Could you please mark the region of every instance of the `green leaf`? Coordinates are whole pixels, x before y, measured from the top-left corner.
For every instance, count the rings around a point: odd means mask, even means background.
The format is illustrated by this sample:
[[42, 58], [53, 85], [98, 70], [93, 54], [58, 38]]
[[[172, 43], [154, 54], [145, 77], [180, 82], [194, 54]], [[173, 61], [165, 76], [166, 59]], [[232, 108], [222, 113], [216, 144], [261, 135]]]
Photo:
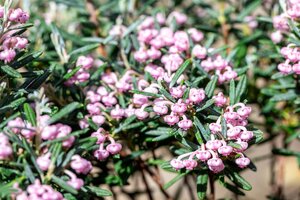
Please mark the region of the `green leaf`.
[[298, 152], [293, 151], [291, 150], [280, 148], [276, 148], [272, 150], [273, 155], [274, 154], [288, 156], [300, 156], [300, 153]]
[[35, 60], [43, 54], [43, 52], [42, 51], [38, 51], [36, 52], [32, 52], [34, 53], [27, 54], [19, 58], [11, 64], [9, 65], [15, 69], [17, 69], [24, 66], [25, 65]]
[[100, 66], [99, 66], [95, 72], [91, 75], [91, 80], [95, 80], [99, 79], [100, 76], [105, 69], [108, 65], [108, 63], [104, 62], [106, 63], [104, 63]]
[[244, 93], [246, 91], [247, 83], [247, 77], [246, 75], [242, 75], [240, 79], [236, 88], [236, 99], [235, 103], [240, 102], [241, 97]]
[[1, 70], [9, 76], [15, 78], [22, 78], [22, 75], [17, 71], [11, 67], [7, 65], [5, 65], [1, 67]]
[[86, 187], [89, 191], [93, 193], [98, 197], [112, 196], [112, 192], [108, 190], [93, 186], [86, 186]]
[[235, 86], [235, 82], [233, 78], [230, 82], [229, 99], [230, 97], [230, 105], [234, 105], [237, 101], [236, 100], [236, 95]]
[[100, 46], [98, 45], [100, 44], [91, 44], [87, 45], [78, 49], [75, 50], [69, 53], [69, 56], [73, 56], [79, 54], [85, 54], [85, 53], [95, 49]]
[[76, 67], [69, 72], [63, 76], [64, 81], [65, 80], [68, 80], [69, 79], [77, 73], [81, 68], [81, 66], [78, 66]]
[[199, 119], [195, 116], [194, 117], [194, 122], [193, 122], [196, 127], [197, 127], [201, 134], [204, 140], [206, 141], [210, 140], [210, 134], [208, 130], [207, 132], [207, 130], [202, 124]]
[[209, 107], [214, 104], [215, 100], [213, 99], [209, 99], [209, 100], [205, 102], [205, 103], [202, 107], [197, 109], [196, 112], [202, 111], [203, 110]]
[[225, 118], [222, 116], [221, 115], [221, 120], [222, 134], [226, 139], [227, 136], [227, 126]]
[[205, 89], [205, 92], [208, 98], [211, 98], [212, 97], [217, 84], [218, 78], [218, 77], [219, 76], [216, 75], [212, 76], [212, 77], [210, 81], [207, 85]]
[[172, 95], [168, 93], [164, 88], [160, 88], [159, 90], [162, 94], [163, 95], [169, 100], [174, 103], [175, 102], [177, 101], [171, 96]]
[[178, 174], [178, 175], [171, 180], [165, 184], [164, 185], [163, 187], [165, 190], [172, 186], [172, 185], [178, 181], [189, 173], [191, 171], [186, 171], [186, 172]]
[[259, 6], [261, 5], [261, 0], [256, 0], [254, 1], [252, 0], [250, 4], [243, 8], [242, 12], [238, 15], [236, 19], [241, 20], [241, 21], [253, 11]]
[[293, 100], [297, 98], [297, 93], [296, 95], [295, 91], [291, 90], [289, 91], [288, 92], [274, 95], [274, 96], [269, 100], [274, 102], [281, 101], [288, 101]]
[[236, 172], [232, 172], [232, 170], [228, 175], [229, 179], [234, 182], [237, 186], [247, 191], [250, 191], [252, 188], [252, 186], [241, 176]]
[[31, 107], [28, 103], [25, 103], [23, 107], [26, 118], [33, 126], [36, 126], [36, 117], [35, 113]]
[[73, 102], [69, 104], [60, 110], [58, 113], [54, 114], [48, 122], [50, 124], [51, 124], [59, 120], [63, 117], [68, 115], [68, 114], [72, 112], [78, 108], [80, 104], [77, 102]]
[[208, 173], [206, 171], [202, 171], [202, 173], [201, 174], [197, 176], [197, 195], [200, 200], [202, 200], [206, 199], [206, 194], [208, 179]]
[[65, 181], [58, 177], [54, 175], [52, 175], [51, 178], [52, 182], [56, 184], [62, 188], [66, 191], [72, 194], [73, 194], [77, 195], [78, 193], [78, 191], [71, 186], [66, 183]]
[[171, 81], [169, 86], [170, 88], [174, 86], [178, 79], [181, 75], [187, 68], [191, 63], [191, 59], [189, 59], [185, 61], [179, 68], [176, 72], [174, 76]]
[[158, 98], [162, 97], [161, 96], [161, 95], [153, 93], [141, 91], [139, 90], [131, 90], [129, 91], [135, 94], [140, 94], [146, 96]]

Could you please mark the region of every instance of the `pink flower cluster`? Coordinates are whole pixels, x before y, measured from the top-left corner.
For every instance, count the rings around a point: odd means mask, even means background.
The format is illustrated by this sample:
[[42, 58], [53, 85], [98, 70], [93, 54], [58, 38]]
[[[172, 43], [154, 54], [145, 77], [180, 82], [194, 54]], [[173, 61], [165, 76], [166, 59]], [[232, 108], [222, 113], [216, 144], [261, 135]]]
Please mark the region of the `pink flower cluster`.
[[22, 191], [18, 186], [15, 186], [15, 189], [19, 190], [16, 193], [16, 200], [38, 200], [36, 199], [43, 200], [64, 200], [64, 199], [63, 195], [59, 192], [55, 191], [50, 185], [43, 185], [37, 178], [33, 184], [29, 185], [26, 189], [26, 191]]
[[[69, 86], [74, 84], [76, 83], [80, 83], [88, 81], [90, 77], [90, 74], [88, 70], [93, 67], [94, 61], [95, 60], [91, 57], [81, 56], [77, 59], [76, 66], [81, 66], [81, 67], [76, 73], [76, 74], [66, 81], [65, 84]], [[72, 71], [70, 68], [68, 71], [68, 73]]]
[[[223, 117], [225, 118], [227, 126], [227, 133], [226, 137], [219, 135], [222, 134], [222, 128], [220, 123], [221, 119], [220, 117], [217, 122], [209, 124], [209, 128], [211, 131], [211, 140], [207, 141], [206, 143], [201, 145], [201, 148], [195, 151], [183, 154], [178, 157], [170, 162], [171, 166], [177, 170], [184, 168], [188, 170], [192, 170], [198, 166], [198, 162], [202, 162], [206, 163], [209, 169], [215, 173], [221, 172], [225, 167], [222, 157], [231, 159], [235, 159], [235, 162], [240, 168], [243, 168], [250, 164], [250, 159], [245, 157], [243, 153], [248, 147], [248, 142], [254, 135], [252, 131], [248, 131], [245, 126], [248, 124], [247, 119], [251, 112], [251, 108], [246, 106], [242, 103], [239, 103], [232, 106], [228, 106], [225, 110]], [[239, 148], [228, 145], [229, 141], [233, 142], [235, 139], [235, 144], [239, 145]], [[236, 160], [235, 158], [238, 155], [239, 156]]]
[[[198, 43], [203, 40], [204, 36], [202, 32], [194, 28], [191, 28], [185, 31], [183, 30], [178, 30], [174, 32], [168, 23], [168, 20], [163, 20], [158, 24], [162, 26], [159, 30], [154, 26], [155, 22], [154, 17], [147, 17], [140, 26], [138, 32], [138, 38], [140, 49], [134, 53], [134, 59], [141, 63], [147, 63], [145, 71], [149, 72], [156, 80], [160, 78], [164, 80], [168, 83], [170, 82], [175, 73], [184, 61], [184, 58], [187, 59], [191, 56], [198, 59], [202, 60], [201, 65], [205, 71], [216, 73], [219, 77], [219, 83], [222, 83], [237, 77], [237, 73], [233, 69], [226, 60], [222, 59], [220, 55], [208, 57], [208, 50]], [[170, 14], [169, 18], [175, 17], [178, 25], [182, 25], [186, 22], [187, 18], [184, 14], [176, 12]], [[191, 37], [192, 43], [191, 43], [189, 38]]]
[[282, 56], [286, 59], [285, 62], [279, 64], [277, 68], [278, 68], [279, 71], [284, 74], [289, 74], [294, 73], [292, 74], [300, 75], [300, 48], [296, 47], [286, 46], [288, 47], [283, 47], [280, 52]]
[[[47, 125], [47, 121], [51, 118], [47, 115], [43, 115], [38, 118], [38, 125], [39, 126], [35, 127], [33, 125], [28, 122], [24, 121], [19, 117], [15, 118], [15, 119], [8, 122], [8, 125], [13, 133], [18, 134], [23, 137], [29, 140], [33, 140], [32, 139], [36, 134], [40, 134], [39, 136], [44, 140], [52, 140], [63, 137], [68, 136], [72, 131], [71, 127], [60, 123], [52, 125]], [[70, 136], [62, 142], [62, 146], [66, 148], [68, 148], [72, 146], [75, 140], [75, 136]]]
[[[6, 63], [13, 61], [16, 55], [16, 51], [18, 51], [24, 49], [28, 43], [28, 40], [25, 38], [17, 36], [14, 36], [15, 31], [12, 31], [12, 28], [16, 26], [20, 23], [25, 23], [29, 18], [29, 14], [21, 9], [19, 8], [17, 9], [10, 9], [8, 13], [7, 19], [8, 20], [3, 23], [4, 25], [2, 32], [4, 34], [0, 34], [0, 60], [4, 61]], [[4, 7], [0, 6], [0, 19], [4, 20]]]
[[300, 18], [300, 0], [287, 0], [287, 14], [291, 19], [296, 20]]
[[13, 153], [13, 150], [11, 145], [9, 141], [9, 138], [7, 136], [0, 132], [0, 160], [4, 160], [9, 158]]
[[[98, 160], [102, 161], [109, 157], [109, 155], [113, 155], [117, 154], [121, 151], [122, 147], [123, 146], [119, 143], [115, 142], [115, 141], [108, 133], [107, 134], [103, 128], [99, 128], [96, 132], [93, 132], [91, 136], [97, 138], [97, 140], [96, 144], [99, 144], [100, 146], [98, 150], [94, 151], [94, 155]], [[107, 145], [105, 149], [104, 147], [105, 143], [107, 140], [111, 143]]]

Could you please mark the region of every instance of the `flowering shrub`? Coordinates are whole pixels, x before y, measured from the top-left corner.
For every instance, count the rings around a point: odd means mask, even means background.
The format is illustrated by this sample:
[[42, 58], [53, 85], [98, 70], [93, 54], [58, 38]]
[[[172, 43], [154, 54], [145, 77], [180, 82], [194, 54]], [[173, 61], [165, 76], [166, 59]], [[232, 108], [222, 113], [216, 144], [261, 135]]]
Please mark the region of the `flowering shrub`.
[[[0, 199], [96, 199], [111, 196], [118, 197], [120, 192], [133, 196], [122, 187], [130, 184], [133, 177], [141, 176], [148, 199], [155, 199], [149, 185], [148, 177], [159, 189], [165, 199], [177, 198], [167, 190], [183, 177], [185, 186], [200, 199], [213, 199], [220, 197], [215, 192], [215, 181], [236, 195], [243, 195], [252, 188], [251, 179], [247, 180], [240, 174], [249, 169], [256, 172], [256, 159], [251, 152], [257, 152], [257, 144], [271, 142], [278, 136], [285, 136], [281, 145], [272, 145], [272, 159], [277, 160], [279, 155], [286, 155], [300, 157], [298, 152], [289, 149], [289, 144], [299, 136], [299, 90], [300, 60], [299, 1], [281, 1], [277, 3], [266, 1], [221, 2], [199, 1], [187, 2], [175, 1], [168, 5], [164, 2], [148, 1], [125, 3], [121, 1], [50, 1], [28, 2], [23, 5], [7, 0], [0, 8], [0, 44], [0, 114]], [[271, 183], [275, 190], [269, 196], [284, 198], [283, 187], [278, 179]], [[168, 172], [176, 175], [165, 183], [159, 174]], [[273, 167], [285, 165], [283, 161], [275, 163]], [[189, 184], [189, 179], [193, 180], [193, 187]], [[258, 114], [263, 120], [255, 119]], [[122, 191], [116, 192], [118, 186]]]

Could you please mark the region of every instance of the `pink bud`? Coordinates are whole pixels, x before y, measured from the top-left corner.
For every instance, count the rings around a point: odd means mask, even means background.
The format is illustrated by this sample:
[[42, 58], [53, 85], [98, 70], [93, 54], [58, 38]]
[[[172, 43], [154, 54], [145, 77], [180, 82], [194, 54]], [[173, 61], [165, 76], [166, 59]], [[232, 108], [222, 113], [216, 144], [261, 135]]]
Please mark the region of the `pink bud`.
[[250, 114], [252, 110], [251, 107], [244, 106], [246, 107], [242, 107], [237, 110], [238, 115], [242, 117], [243, 119], [247, 118]]
[[204, 59], [206, 57], [207, 53], [207, 52], [206, 48], [199, 45], [195, 45], [192, 50], [192, 55], [200, 59]]
[[162, 54], [161, 55], [161, 51], [158, 50], [153, 47], [151, 47], [148, 51], [147, 49], [147, 54], [149, 58], [153, 60], [158, 59], [160, 58]]
[[140, 94], [134, 94], [133, 97], [133, 103], [137, 105], [141, 106], [147, 103], [148, 103], [148, 97]]
[[24, 49], [28, 43], [28, 40], [25, 38], [23, 38], [17, 37], [17, 42], [16, 47], [19, 49]]
[[178, 127], [179, 127], [184, 130], [188, 130], [189, 129], [193, 126], [193, 122], [191, 120], [187, 119], [184, 119], [178, 122]]
[[240, 135], [239, 136], [240, 139], [244, 141], [248, 141], [253, 138], [254, 135], [252, 131], [242, 131]]
[[191, 88], [189, 94], [189, 99], [192, 103], [197, 104], [201, 102], [205, 99], [205, 93], [203, 89], [201, 89]]
[[93, 115], [91, 118], [93, 122], [97, 125], [101, 126], [105, 121], [105, 117], [101, 115]]
[[218, 152], [224, 156], [228, 156], [229, 155], [233, 152], [233, 148], [230, 146], [222, 146], [218, 148]]
[[44, 127], [44, 128], [41, 133], [41, 138], [44, 140], [51, 140], [55, 139], [58, 133], [58, 129], [57, 126], [53, 125], [48, 126]]
[[277, 68], [278, 68], [279, 71], [284, 74], [290, 74], [288, 73], [292, 72], [292, 66], [290, 64], [286, 63], [280, 63]]
[[179, 119], [179, 117], [177, 115], [172, 114], [164, 116], [164, 118], [163, 118], [166, 123], [171, 126], [172, 126], [177, 123], [178, 123]]
[[181, 98], [183, 95], [186, 88], [185, 86], [176, 86], [178, 87], [174, 87], [170, 88], [170, 93], [173, 97], [177, 98]]
[[187, 105], [186, 104], [181, 101], [183, 100], [179, 100], [179, 101], [171, 106], [171, 110], [175, 113], [181, 114], [185, 113], [187, 109]]
[[192, 159], [186, 159], [188, 160], [183, 160], [183, 163], [186, 169], [188, 170], [192, 170], [198, 165], [197, 161], [196, 161]]
[[136, 109], [135, 111], [135, 115], [139, 120], [143, 120], [147, 118], [149, 115], [149, 113], [145, 111], [143, 110], [145, 109]]
[[124, 109], [120, 108], [119, 104], [118, 106], [117, 104], [116, 108], [115, 108], [111, 110], [110, 114], [113, 119], [117, 119], [118, 120], [122, 119], [125, 114]]
[[106, 138], [107, 137], [103, 134], [101, 133], [104, 133], [104, 130], [101, 128], [96, 131], [98, 132], [93, 132], [91, 135], [91, 137], [96, 137], [97, 139], [97, 140], [96, 144], [100, 144], [105, 142]]
[[241, 168], [243, 168], [247, 167], [250, 163], [250, 159], [245, 157], [239, 157], [241, 158], [237, 158], [235, 161], [236, 164]]
[[271, 40], [276, 44], [281, 42], [283, 38], [283, 37], [280, 31], [276, 31], [272, 33], [271, 34]]
[[206, 145], [205, 143], [206, 148], [212, 150], [217, 150], [220, 146], [221, 148], [222, 144], [221, 140], [209, 140], [211, 141], [207, 141]]
[[94, 155], [98, 160], [102, 161], [107, 160], [105, 159], [109, 157], [109, 152], [107, 150], [103, 149], [98, 149], [100, 150], [96, 150], [94, 153]]
[[207, 159], [211, 158], [211, 153], [209, 151], [205, 150], [199, 150], [197, 151], [196, 152], [196, 156], [199, 160], [204, 161], [209, 160]]
[[182, 161], [177, 159], [174, 159], [170, 161], [170, 165], [175, 169], [178, 170], [184, 168], [185, 166]]
[[207, 161], [207, 162], [209, 169], [215, 173], [218, 173], [224, 169], [225, 167], [222, 160], [219, 158], [212, 158]]
[[79, 178], [72, 178], [71, 180], [67, 181], [68, 185], [69, 185], [76, 189], [77, 190], [81, 189], [81, 188], [84, 184], [83, 180]]
[[72, 160], [70, 164], [71, 168], [78, 174], [83, 173], [81, 174], [86, 174], [90, 172], [92, 170], [92, 166], [91, 162], [83, 158], [78, 155], [74, 155], [72, 158]]
[[168, 113], [168, 107], [164, 105], [156, 104], [154, 104], [153, 109], [154, 112], [159, 115], [164, 115]]
[[222, 128], [221, 130], [221, 125], [216, 123], [210, 123], [209, 126], [209, 128], [212, 133], [213, 134], [217, 134], [215, 133], [221, 132]]
[[189, 30], [188, 28], [188, 33], [190, 34], [193, 41], [195, 42], [199, 42], [204, 38], [204, 34], [200, 31], [198, 31], [198, 30], [194, 28], [190, 28]]
[[101, 86], [99, 88], [98, 86], [97, 93], [101, 96], [107, 96], [108, 94], [108, 92], [105, 87]]
[[300, 75], [300, 62], [296, 64], [295, 63], [292, 67], [292, 71], [293, 70], [295, 74]]
[[240, 134], [241, 130], [239, 127], [233, 127], [227, 130], [227, 136], [231, 138], [235, 138]]
[[47, 171], [51, 163], [51, 158], [50, 160], [51, 153], [48, 153], [44, 155], [38, 157], [36, 161], [39, 167], [42, 171]]
[[113, 155], [117, 154], [121, 151], [122, 147], [123, 146], [119, 143], [112, 143], [108, 145], [107, 145], [106, 149], [109, 153]]
[[111, 95], [102, 97], [102, 101], [105, 105], [106, 106], [110, 107], [116, 104], [117, 104], [117, 99], [113, 96], [109, 96]]
[[90, 103], [86, 105], [86, 107], [89, 113], [94, 115], [98, 115], [102, 112], [101, 111], [100, 107], [98, 103], [92, 103], [94, 104]]
[[143, 49], [140, 49], [134, 53], [134, 56], [135, 60], [136, 60], [141, 63], [145, 62], [146, 60], [147, 62], [148, 56], [147, 51]]
[[6, 63], [8, 63], [12, 61], [15, 57], [16, 56], [16, 52], [12, 49], [5, 49], [7, 50], [2, 50], [4, 51], [0, 52], [0, 60], [2, 60]]

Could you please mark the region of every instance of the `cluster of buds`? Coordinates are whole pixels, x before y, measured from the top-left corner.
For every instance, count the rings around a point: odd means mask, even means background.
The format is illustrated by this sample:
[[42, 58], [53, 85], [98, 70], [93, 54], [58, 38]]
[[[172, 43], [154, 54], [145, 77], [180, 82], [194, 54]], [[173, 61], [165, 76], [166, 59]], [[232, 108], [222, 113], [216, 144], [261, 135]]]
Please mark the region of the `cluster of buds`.
[[285, 47], [282, 48], [280, 52], [282, 56], [286, 59], [285, 62], [279, 64], [278, 67], [277, 67], [280, 72], [284, 74], [288, 74], [293, 73], [297, 75], [300, 75], [300, 48], [296, 47], [292, 47], [292, 45]]
[[271, 38], [274, 43], [278, 43], [282, 41], [283, 37], [282, 33], [288, 32], [290, 30], [288, 21], [289, 19], [297, 21], [300, 19], [300, 1], [298, 0], [286, 0], [286, 12], [280, 15], [273, 17], [273, 27], [277, 30], [271, 34]]
[[[51, 116], [45, 115], [38, 117], [38, 124], [35, 128], [32, 124], [23, 120], [19, 117], [16, 118], [8, 122], [8, 126], [12, 132], [21, 136], [29, 140], [33, 140], [31, 139], [38, 134], [40, 138], [46, 141], [49, 140], [53, 140], [59, 138], [65, 137], [69, 135], [72, 131], [71, 127], [67, 125], [59, 123], [58, 124], [48, 125], [48, 123], [47, 123]], [[72, 146], [75, 140], [75, 136], [70, 136], [62, 142], [62, 146], [66, 148], [68, 148]]]
[[287, 14], [291, 19], [296, 20], [300, 18], [300, 0], [287, 0]]
[[54, 190], [50, 185], [43, 185], [39, 180], [35, 180], [35, 182], [27, 187], [26, 190], [27, 191], [23, 191], [17, 186], [15, 186], [15, 189], [19, 190], [16, 193], [16, 200], [37, 200], [35, 199], [46, 200], [53, 199], [58, 200], [62, 200], [64, 199], [63, 195], [59, 192]]
[[[184, 58], [187, 59], [191, 56], [198, 59], [202, 60], [201, 65], [205, 71], [214, 73], [218, 75], [220, 84], [229, 80], [236, 78], [237, 74], [229, 64], [228, 62], [218, 55], [209, 57], [208, 53], [214, 49], [207, 49], [199, 44], [204, 38], [203, 33], [195, 28], [191, 28], [187, 30], [180, 30], [174, 31], [168, 23], [169, 20], [161, 20], [160, 26], [163, 26], [158, 29], [155, 25], [155, 21], [153, 17], [147, 17], [140, 26], [138, 32], [138, 38], [140, 49], [134, 53], [135, 60], [141, 63], [147, 63], [144, 70], [148, 72], [156, 79], [161, 79], [169, 83], [177, 70], [184, 61]], [[170, 14], [169, 19], [174, 17], [178, 25], [182, 25], [186, 22], [187, 18], [184, 14], [176, 12]]]
[[189, 96], [186, 100], [180, 99], [183, 95], [185, 88], [184, 86], [178, 86], [173, 88], [172, 89], [171, 87], [170, 92], [173, 97], [178, 99], [176, 103], [171, 102], [171, 101], [160, 98], [156, 99], [153, 103], [153, 111], [158, 115], [163, 116], [163, 120], [169, 125], [172, 126], [176, 124], [177, 124], [180, 129], [186, 130], [190, 129], [193, 125], [193, 124], [191, 120], [187, 118], [187, 113], [193, 106], [198, 104], [202, 102], [205, 98], [205, 93], [203, 89], [191, 88], [189, 92]]
[[[227, 125], [226, 136], [220, 136], [222, 133], [221, 120], [221, 116], [216, 123], [212, 123], [208, 126], [211, 131], [211, 140], [207, 141], [204, 145], [204, 142], [199, 149], [195, 151], [183, 154], [178, 157], [170, 162], [171, 166], [177, 170], [184, 168], [188, 170], [192, 170], [198, 166], [198, 162], [206, 163], [208, 167], [212, 172], [217, 173], [221, 172], [225, 167], [223, 160], [226, 159], [235, 159], [235, 163], [241, 168], [245, 168], [246, 166], [250, 164], [250, 159], [245, 157], [243, 153], [248, 147], [248, 141], [253, 138], [253, 132], [246, 130], [247, 120], [251, 112], [251, 107], [246, 106], [242, 103], [238, 103], [232, 106], [228, 106], [225, 110], [224, 116]], [[229, 141], [231, 142], [235, 141], [238, 147], [230, 146]]]
[[1, 27], [0, 42], [1, 46], [0, 47], [0, 60], [4, 61], [6, 63], [13, 61], [16, 55], [16, 51], [18, 51], [24, 49], [28, 43], [28, 40], [25, 38], [17, 36], [14, 36], [15, 31], [13, 31], [15, 26], [17, 26], [21, 23], [22, 24], [29, 20], [29, 14], [21, 9], [20, 8], [14, 9], [10, 9], [6, 14], [4, 7], [0, 6], [0, 19], [2, 19], [3, 23], [2, 22], [3, 27]]
[[[99, 150], [98, 148], [95, 152], [94, 150], [94, 155], [98, 160], [102, 161], [108, 158], [110, 154], [111, 155], [115, 155], [118, 154], [121, 150], [122, 149], [122, 145], [119, 143], [115, 142], [115, 141], [108, 133], [107, 134], [103, 128], [99, 128], [96, 132], [93, 132], [91, 136], [97, 138], [96, 144], [100, 145], [99, 146]], [[110, 142], [109, 143], [106, 147], [104, 146], [106, 141]]]
[[283, 37], [282, 33], [289, 31], [288, 19], [286, 15], [284, 14], [280, 14], [282, 15], [274, 16], [273, 19], [273, 27], [274, 27], [276, 31], [272, 33], [271, 32], [271, 37], [272, 41], [276, 44], [282, 41]]
[[[93, 67], [94, 63], [94, 59], [91, 57], [81, 56], [77, 59], [76, 64], [76, 66], [80, 66], [80, 69], [76, 72], [74, 76], [73, 76], [64, 83], [69, 86], [70, 86], [76, 83], [80, 83], [88, 81], [90, 77], [89, 69]], [[70, 68], [68, 71], [68, 73], [72, 71]]]
[[0, 160], [4, 160], [8, 158], [13, 154], [13, 150], [11, 145], [9, 141], [9, 138], [7, 136], [0, 132]]

